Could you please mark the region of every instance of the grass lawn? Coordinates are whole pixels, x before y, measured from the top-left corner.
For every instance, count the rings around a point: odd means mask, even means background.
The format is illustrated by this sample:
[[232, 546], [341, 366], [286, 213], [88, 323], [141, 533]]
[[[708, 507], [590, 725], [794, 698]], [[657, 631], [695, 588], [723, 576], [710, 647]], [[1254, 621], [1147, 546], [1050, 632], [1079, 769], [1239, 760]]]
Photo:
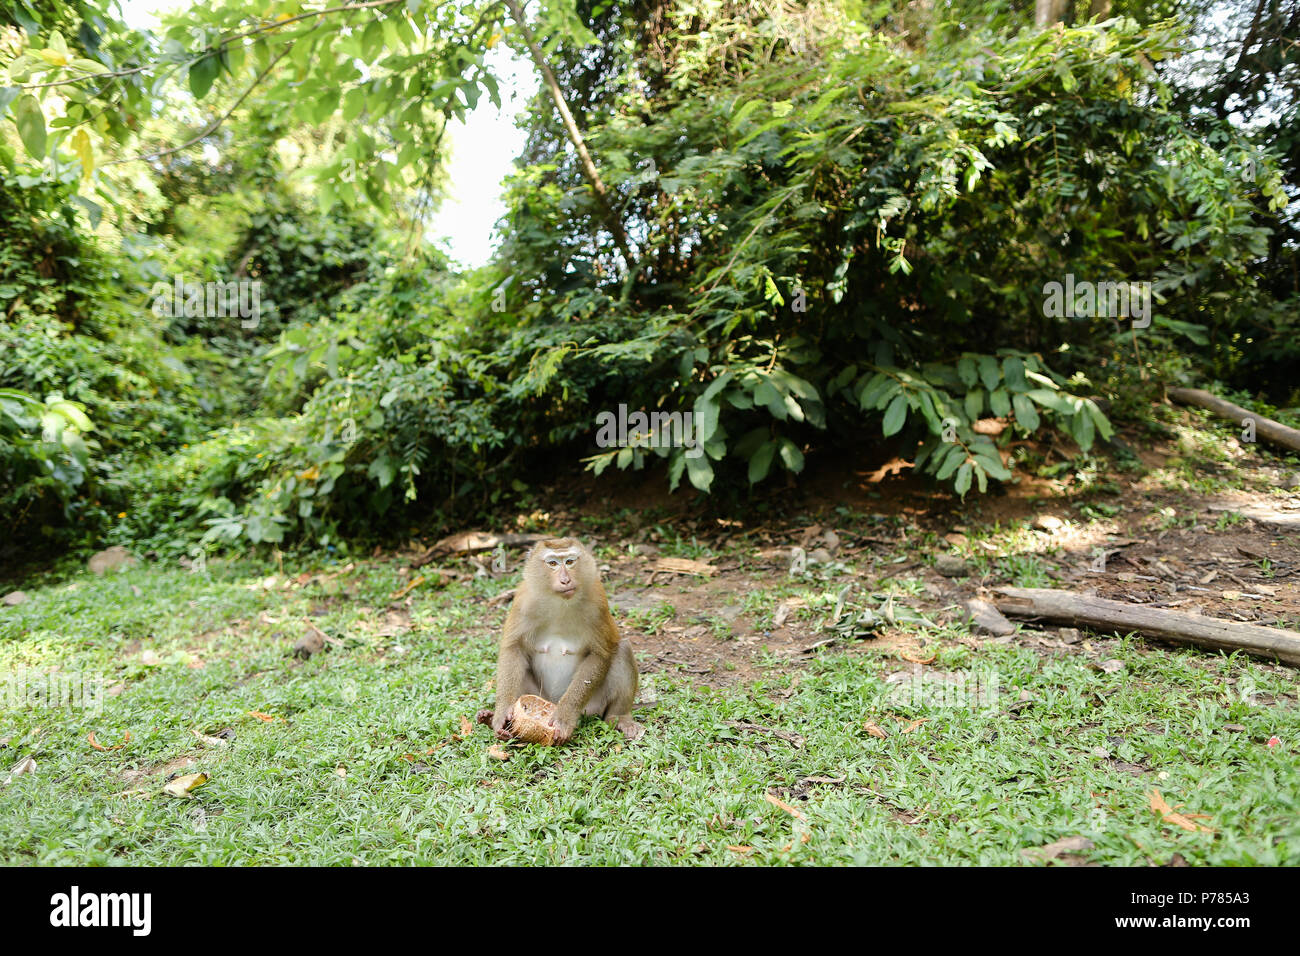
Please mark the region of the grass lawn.
[[[1300, 862], [1300, 723], [1293, 672], [1253, 661], [1116, 639], [1091, 639], [1089, 654], [1051, 656], [1023, 642], [961, 642], [965, 628], [940, 631], [926, 675], [970, 675], [997, 693], [977, 700], [944, 684], [886, 683], [909, 665], [866, 640], [822, 648], [799, 663], [759, 648], [743, 680], [712, 688], [681, 669], [645, 666], [642, 695], [653, 703], [636, 714], [649, 732], [635, 744], [590, 718], [565, 748], [510, 745], [502, 762], [487, 728], [462, 723], [491, 702], [495, 634], [506, 611], [483, 601], [515, 580], [462, 579], [439, 589], [426, 583], [393, 600], [406, 582], [395, 560], [376, 558], [340, 573], [336, 563], [299, 585], [297, 567], [214, 561], [201, 574], [150, 564], [99, 578], [84, 572], [29, 585], [27, 603], [0, 610], [0, 673], [14, 675], [0, 714], [0, 859], [7, 864], [779, 864], [1017, 864], [1033, 862], [1022, 851], [1070, 837], [1087, 838], [1054, 862], [1107, 864], [1283, 864]], [[104, 678], [100, 709], [32, 705], [23, 695], [73, 673]], [[335, 642], [302, 662], [289, 653], [310, 621]], [[168, 776], [201, 771], [211, 779], [185, 800], [161, 792]], [[1151, 809], [1153, 789], [1199, 827], [1194, 833]], [[8, 768], [30, 755], [37, 769], [6, 780]]]

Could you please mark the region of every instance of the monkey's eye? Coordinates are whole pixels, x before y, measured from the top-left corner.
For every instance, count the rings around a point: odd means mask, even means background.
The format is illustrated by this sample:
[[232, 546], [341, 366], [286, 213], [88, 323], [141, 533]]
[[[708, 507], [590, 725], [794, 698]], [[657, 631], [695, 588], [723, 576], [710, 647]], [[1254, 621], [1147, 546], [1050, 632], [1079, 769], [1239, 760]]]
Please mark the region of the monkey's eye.
[[572, 566], [576, 563], [576, 558], [572, 557], [568, 557], [565, 561], [566, 566]]
[[551, 568], [558, 568], [558, 561], [555, 559], [550, 559], [545, 563]]

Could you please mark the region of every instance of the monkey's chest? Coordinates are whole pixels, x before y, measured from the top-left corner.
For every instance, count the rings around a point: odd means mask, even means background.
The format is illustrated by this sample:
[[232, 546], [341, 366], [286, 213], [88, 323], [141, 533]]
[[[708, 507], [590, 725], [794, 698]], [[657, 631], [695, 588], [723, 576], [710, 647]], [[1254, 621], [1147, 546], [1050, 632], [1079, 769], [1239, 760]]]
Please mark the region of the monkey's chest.
[[532, 652], [532, 668], [543, 697], [557, 703], [568, 687], [581, 660], [580, 652], [582, 641], [557, 635], [547, 635], [537, 640]]

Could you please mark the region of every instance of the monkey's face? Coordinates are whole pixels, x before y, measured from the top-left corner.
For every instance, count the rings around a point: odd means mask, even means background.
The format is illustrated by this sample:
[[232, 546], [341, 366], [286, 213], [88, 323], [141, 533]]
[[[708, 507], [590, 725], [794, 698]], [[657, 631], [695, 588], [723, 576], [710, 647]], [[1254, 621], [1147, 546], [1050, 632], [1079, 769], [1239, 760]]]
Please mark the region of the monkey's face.
[[582, 555], [577, 546], [563, 549], [549, 548], [542, 551], [540, 557], [546, 569], [551, 590], [565, 599], [571, 599], [578, 591], [578, 564]]

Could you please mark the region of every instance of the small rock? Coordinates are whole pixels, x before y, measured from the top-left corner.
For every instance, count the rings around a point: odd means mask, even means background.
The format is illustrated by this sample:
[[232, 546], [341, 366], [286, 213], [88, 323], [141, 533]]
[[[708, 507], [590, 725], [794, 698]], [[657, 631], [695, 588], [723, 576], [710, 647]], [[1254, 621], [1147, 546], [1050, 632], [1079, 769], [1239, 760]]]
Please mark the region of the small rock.
[[937, 557], [935, 564], [935, 570], [940, 574], [947, 577], [959, 577], [968, 575], [969, 571], [966, 562], [961, 558], [954, 555], [942, 554]]
[[1294, 472], [1284, 483], [1284, 488], [1289, 490], [1300, 489], [1300, 472]]
[[822, 540], [826, 549], [832, 554], [837, 553], [841, 545], [841, 540], [837, 533], [832, 530], [828, 530], [822, 535]]
[[3, 600], [4, 605], [11, 606], [17, 606], [23, 604], [28, 600], [28, 596], [22, 590], [17, 590], [4, 595]]
[[1048, 514], [1041, 514], [1036, 516], [1033, 522], [1033, 528], [1048, 533], [1055, 533], [1061, 529], [1064, 525], [1062, 519], [1056, 516]]
[[91, 572], [101, 576], [109, 572], [136, 565], [139, 561], [124, 546], [116, 545], [97, 553], [88, 560], [88, 567]]
[[636, 555], [644, 557], [655, 557], [659, 555], [659, 548], [654, 545], [646, 543], [637, 543], [632, 550]]
[[1230, 723], [1224, 725], [1223, 730], [1236, 733], [1245, 732], [1247, 728], [1243, 725]]
[[956, 532], [951, 532], [944, 535], [944, 540], [949, 544], [958, 547], [966, 545], [968, 541], [967, 537], [963, 534]]
[[1080, 642], [1082, 638], [1081, 632], [1075, 628], [1060, 628], [1058, 631], [1058, 636], [1061, 641], [1067, 644], [1074, 644]]
[[833, 560], [833, 556], [830, 551], [825, 548], [817, 548], [807, 553], [807, 557], [810, 562], [823, 564], [829, 563]]

